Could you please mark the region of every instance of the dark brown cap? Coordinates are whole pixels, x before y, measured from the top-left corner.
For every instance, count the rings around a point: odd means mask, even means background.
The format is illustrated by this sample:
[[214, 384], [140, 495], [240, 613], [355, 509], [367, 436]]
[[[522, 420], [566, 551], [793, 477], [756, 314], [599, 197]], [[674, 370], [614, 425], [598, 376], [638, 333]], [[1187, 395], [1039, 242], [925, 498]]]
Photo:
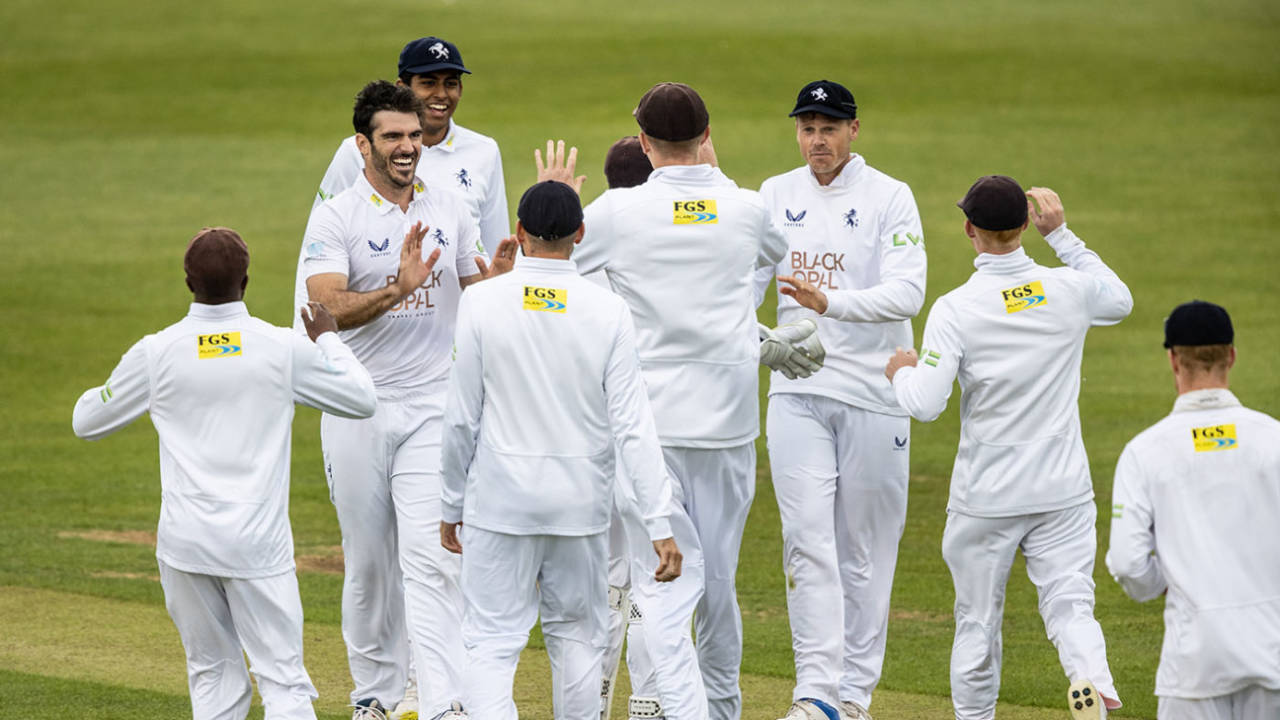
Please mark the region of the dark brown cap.
[[192, 290], [198, 294], [213, 297], [230, 297], [238, 293], [249, 266], [249, 254], [246, 244], [236, 231], [225, 227], [206, 227], [196, 234], [189, 243], [184, 258], [184, 268]]
[[1165, 338], [1163, 346], [1169, 348], [1176, 346], [1228, 345], [1233, 343], [1234, 335], [1233, 326], [1228, 313], [1223, 307], [1206, 301], [1194, 300], [1177, 306], [1165, 321]]
[[653, 166], [643, 151], [638, 136], [627, 136], [620, 139], [611, 146], [606, 156], [604, 167], [604, 172], [609, 188], [621, 188], [632, 187], [645, 183], [653, 170]]
[[1028, 216], [1027, 205], [1028, 201], [1024, 191], [1017, 181], [1010, 177], [1001, 175], [988, 175], [977, 180], [957, 205], [976, 227], [990, 231], [1000, 231], [1022, 227], [1027, 221]]
[[651, 138], [675, 142], [690, 140], [700, 135], [708, 126], [709, 116], [703, 101], [696, 91], [683, 83], [662, 82], [652, 87], [641, 99], [634, 113], [641, 130]]

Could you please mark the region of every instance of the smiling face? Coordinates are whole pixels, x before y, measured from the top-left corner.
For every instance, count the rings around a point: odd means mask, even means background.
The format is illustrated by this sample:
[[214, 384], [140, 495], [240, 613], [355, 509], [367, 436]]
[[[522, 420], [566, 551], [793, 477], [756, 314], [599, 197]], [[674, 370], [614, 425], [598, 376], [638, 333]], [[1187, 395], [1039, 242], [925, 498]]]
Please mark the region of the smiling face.
[[850, 145], [858, 135], [859, 123], [858, 119], [840, 119], [817, 113], [802, 113], [796, 117], [797, 141], [803, 157], [811, 170], [820, 183], [825, 185], [839, 173], [850, 158]]
[[425, 107], [423, 115], [423, 125], [424, 135], [429, 145], [442, 140], [447, 131], [449, 123], [459, 103], [462, 92], [461, 72], [455, 70], [441, 70], [428, 73], [414, 75], [407, 86], [422, 100]]
[[417, 164], [421, 154], [422, 130], [421, 120], [417, 114], [390, 110], [383, 110], [374, 114], [371, 121], [372, 139], [358, 134], [357, 143], [365, 158], [366, 172], [372, 184], [379, 190], [402, 190], [413, 186]]

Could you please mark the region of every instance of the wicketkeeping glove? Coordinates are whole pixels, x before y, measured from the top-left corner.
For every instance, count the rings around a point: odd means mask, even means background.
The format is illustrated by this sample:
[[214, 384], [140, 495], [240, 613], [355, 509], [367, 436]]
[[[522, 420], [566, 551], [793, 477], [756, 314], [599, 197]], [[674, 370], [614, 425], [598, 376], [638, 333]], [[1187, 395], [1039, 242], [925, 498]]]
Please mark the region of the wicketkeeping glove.
[[771, 329], [762, 324], [758, 324], [761, 341], [760, 362], [773, 369], [781, 372], [789, 379], [808, 377], [822, 367], [825, 356], [825, 351], [818, 337], [816, 323], [809, 318], [795, 323], [784, 325]]

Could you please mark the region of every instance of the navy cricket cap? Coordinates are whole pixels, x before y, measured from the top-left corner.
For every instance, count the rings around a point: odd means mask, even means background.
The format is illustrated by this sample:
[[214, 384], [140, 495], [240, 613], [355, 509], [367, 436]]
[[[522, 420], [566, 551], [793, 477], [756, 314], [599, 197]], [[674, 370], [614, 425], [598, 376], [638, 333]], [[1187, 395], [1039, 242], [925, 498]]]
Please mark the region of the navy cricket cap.
[[709, 114], [702, 99], [694, 89], [682, 83], [664, 82], [653, 86], [643, 96], [633, 113], [642, 131], [651, 138], [673, 142], [691, 140], [702, 134], [709, 124]]
[[1164, 325], [1165, 337], [1163, 345], [1166, 349], [1175, 346], [1232, 345], [1234, 337], [1233, 327], [1227, 311], [1219, 305], [1201, 300], [1194, 300], [1177, 306], [1166, 320]]
[[788, 117], [794, 117], [803, 113], [812, 112], [842, 119], [855, 119], [857, 107], [852, 93], [841, 84], [823, 79], [809, 83], [802, 88], [798, 95], [795, 107]]
[[620, 139], [609, 148], [604, 165], [604, 171], [609, 189], [632, 187], [645, 183], [654, 168], [642, 149], [638, 136], [627, 136]]
[[517, 215], [521, 225], [527, 233], [545, 241], [554, 241], [573, 234], [583, 223], [583, 212], [579, 196], [568, 184], [552, 180], [547, 180], [533, 185], [524, 192], [518, 204]]
[[413, 40], [405, 46], [400, 55], [398, 67], [398, 76], [430, 73], [439, 70], [456, 70], [466, 74], [471, 72], [465, 68], [460, 53], [454, 44], [434, 36]]
[[1017, 181], [1010, 177], [1001, 175], [989, 175], [978, 179], [970, 188], [962, 200], [956, 204], [976, 227], [990, 231], [1001, 231], [1022, 227], [1028, 220], [1028, 200], [1022, 188]]

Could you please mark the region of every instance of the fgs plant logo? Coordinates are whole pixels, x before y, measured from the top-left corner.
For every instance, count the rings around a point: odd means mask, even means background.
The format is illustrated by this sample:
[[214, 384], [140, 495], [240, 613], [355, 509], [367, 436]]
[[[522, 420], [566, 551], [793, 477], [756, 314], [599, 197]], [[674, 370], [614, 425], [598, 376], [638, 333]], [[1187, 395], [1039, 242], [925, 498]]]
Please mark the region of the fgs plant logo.
[[1047, 298], [1041, 282], [1037, 281], [1028, 284], [1001, 291], [1007, 313], [1015, 313], [1037, 307], [1041, 307], [1047, 304]]
[[228, 332], [226, 333], [206, 334], [197, 336], [197, 359], [213, 359], [242, 355], [241, 332]]
[[712, 199], [702, 200], [673, 201], [673, 224], [718, 224], [718, 219], [716, 201]]
[[1236, 428], [1233, 424], [1195, 428], [1191, 429], [1195, 452], [1207, 452], [1234, 449], [1238, 447]]
[[565, 314], [567, 305], [567, 289], [548, 288], [533, 286], [524, 286], [523, 309], [528, 310]]

